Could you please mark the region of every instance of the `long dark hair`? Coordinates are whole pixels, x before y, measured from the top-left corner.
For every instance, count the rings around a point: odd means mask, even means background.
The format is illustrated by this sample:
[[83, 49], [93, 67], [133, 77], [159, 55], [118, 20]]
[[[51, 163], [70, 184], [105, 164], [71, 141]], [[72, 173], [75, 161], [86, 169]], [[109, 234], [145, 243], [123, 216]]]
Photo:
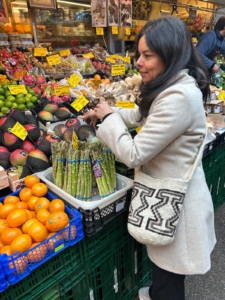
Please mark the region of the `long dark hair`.
[[174, 17], [167, 17], [165, 18], [161, 18], [148, 22], [139, 33], [136, 38], [136, 60], [139, 56], [138, 45], [141, 37], [145, 36], [148, 48], [159, 55], [165, 64], [165, 69], [153, 80], [147, 83], [141, 83], [140, 88], [140, 100], [139, 107], [141, 115], [141, 119], [148, 116], [149, 109], [155, 97], [170, 85], [171, 78], [175, 77], [182, 69], [189, 69], [189, 75], [194, 77], [196, 79], [196, 83], [203, 95], [204, 102], [208, 99], [210, 92], [209, 85], [208, 72], [200, 54], [194, 46], [188, 29], [184, 22]]
[[225, 16], [221, 16], [218, 20], [216, 24], [215, 25], [214, 29], [216, 29], [220, 31], [224, 29], [225, 25]]

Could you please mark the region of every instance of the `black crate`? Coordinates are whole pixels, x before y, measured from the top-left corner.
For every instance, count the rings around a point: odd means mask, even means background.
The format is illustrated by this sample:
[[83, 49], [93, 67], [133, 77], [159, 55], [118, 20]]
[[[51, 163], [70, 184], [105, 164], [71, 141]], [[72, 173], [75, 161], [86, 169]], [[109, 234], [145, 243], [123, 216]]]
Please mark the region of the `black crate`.
[[219, 145], [221, 145], [225, 143], [225, 133], [224, 131], [221, 135], [220, 133], [219, 141]]

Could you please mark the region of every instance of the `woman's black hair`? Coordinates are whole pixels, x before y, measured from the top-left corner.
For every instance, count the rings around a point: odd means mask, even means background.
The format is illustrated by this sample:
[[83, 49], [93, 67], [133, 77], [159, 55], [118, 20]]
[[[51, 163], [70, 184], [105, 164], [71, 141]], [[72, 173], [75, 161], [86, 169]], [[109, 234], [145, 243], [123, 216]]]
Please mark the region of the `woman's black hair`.
[[193, 45], [190, 33], [184, 22], [177, 18], [173, 17], [167, 17], [165, 18], [161, 18], [148, 22], [139, 33], [136, 38], [136, 60], [139, 56], [138, 45], [141, 37], [145, 36], [147, 45], [150, 50], [158, 54], [165, 64], [165, 69], [153, 80], [147, 83], [141, 83], [140, 88], [140, 102], [138, 103], [141, 115], [141, 119], [148, 116], [149, 109], [156, 96], [168, 87], [170, 86], [171, 79], [177, 76], [178, 73], [183, 69], [189, 69], [189, 75], [195, 77], [197, 85], [202, 92], [204, 103], [208, 98], [210, 93], [209, 84], [208, 72], [200, 53], [198, 51]]
[[223, 17], [220, 17], [214, 27], [214, 29], [216, 29], [220, 31], [224, 29], [225, 25], [225, 16], [221, 16]]

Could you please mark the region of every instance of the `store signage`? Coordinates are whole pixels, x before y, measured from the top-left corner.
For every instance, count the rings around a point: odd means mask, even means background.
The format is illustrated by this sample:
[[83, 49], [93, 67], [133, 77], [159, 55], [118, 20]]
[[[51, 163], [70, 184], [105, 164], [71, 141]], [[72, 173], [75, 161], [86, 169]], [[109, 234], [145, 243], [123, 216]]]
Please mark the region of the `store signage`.
[[129, 57], [121, 57], [120, 59], [125, 62], [130, 64], [131, 62], [131, 58]]
[[68, 80], [68, 83], [73, 87], [74, 87], [81, 81], [81, 77], [79, 76], [75, 73], [73, 73]]
[[105, 60], [114, 64], [115, 63], [116, 63], [115, 59], [111, 57], [106, 57]]
[[23, 127], [23, 125], [18, 122], [16, 122], [16, 123], [10, 131], [12, 133], [22, 140], [25, 140], [28, 134], [27, 130]]
[[99, 35], [104, 35], [104, 31], [103, 27], [96, 27], [96, 34]]
[[47, 54], [47, 48], [34, 48], [34, 56], [39, 56], [42, 57], [40, 56], [45, 57]]
[[116, 103], [116, 107], [120, 107], [127, 108], [132, 109], [130, 108], [135, 108], [135, 103], [132, 101], [117, 101]]
[[77, 112], [81, 111], [83, 108], [84, 107], [89, 103], [89, 100], [88, 100], [82, 95], [78, 97], [71, 105]]
[[54, 94], [57, 96], [68, 95], [70, 91], [69, 88], [69, 86], [66, 86], [63, 85], [59, 86], [55, 86], [54, 89]]
[[56, 65], [61, 63], [61, 59], [59, 55], [57, 54], [55, 55], [54, 55], [46, 57], [47, 61], [50, 66], [52, 65]]
[[12, 95], [16, 95], [20, 93], [27, 94], [27, 91], [24, 85], [14, 85], [10, 86], [9, 84], [8, 88], [10, 92]]
[[142, 128], [142, 126], [140, 126], [136, 128], [136, 132], [138, 133]]
[[118, 34], [118, 26], [112, 26], [112, 34], [116, 34], [114, 35]]
[[220, 91], [219, 95], [217, 97], [219, 100], [224, 101], [225, 99], [225, 91], [223, 90], [221, 91]]
[[90, 53], [86, 53], [82, 54], [83, 58], [90, 59], [94, 57], [93, 53], [89, 52]]
[[132, 28], [128, 27], [126, 28], [125, 29], [125, 35], [128, 35], [126, 36], [131, 35], [131, 29]]
[[67, 50], [63, 50], [59, 51], [60, 56], [62, 56], [62, 57], [70, 55], [71, 53], [69, 49], [65, 49]]
[[126, 68], [124, 64], [115, 64], [117, 65], [112, 65], [111, 68], [111, 76], [116, 76], [123, 75], [125, 74], [125, 70]]
[[74, 149], [78, 150], [78, 137], [75, 131], [73, 130], [72, 140], [72, 144]]

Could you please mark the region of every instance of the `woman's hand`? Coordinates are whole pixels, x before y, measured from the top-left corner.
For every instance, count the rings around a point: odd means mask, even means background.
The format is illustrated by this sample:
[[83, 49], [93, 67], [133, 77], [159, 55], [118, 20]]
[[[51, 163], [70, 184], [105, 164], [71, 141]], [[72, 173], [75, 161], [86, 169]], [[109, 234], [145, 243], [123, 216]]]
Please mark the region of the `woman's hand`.
[[96, 125], [96, 123], [98, 119], [102, 120], [104, 116], [110, 113], [112, 113], [114, 112], [111, 107], [110, 107], [106, 101], [102, 101], [93, 109], [95, 110], [91, 110], [85, 113], [82, 117], [83, 120], [88, 120], [86, 119], [91, 118], [90, 126], [91, 125]]
[[89, 110], [89, 111], [83, 114], [84, 115], [80, 117], [84, 120], [84, 121], [88, 119], [89, 118], [91, 119], [90, 124], [90, 125], [95, 126], [97, 122], [98, 119], [96, 115], [95, 116], [95, 111], [93, 110]]

